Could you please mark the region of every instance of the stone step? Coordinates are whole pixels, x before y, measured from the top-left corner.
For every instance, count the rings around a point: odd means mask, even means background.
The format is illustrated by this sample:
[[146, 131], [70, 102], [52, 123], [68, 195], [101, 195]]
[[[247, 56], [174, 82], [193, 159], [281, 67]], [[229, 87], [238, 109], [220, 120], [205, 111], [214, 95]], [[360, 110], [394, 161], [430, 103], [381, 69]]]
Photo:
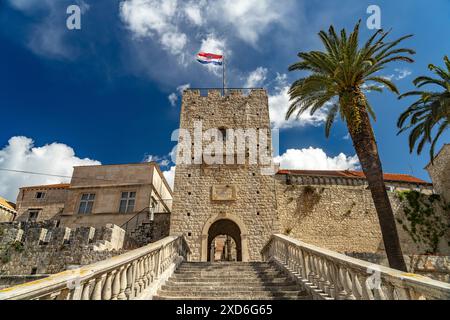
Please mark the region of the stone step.
[[263, 281], [259, 279], [251, 279], [231, 281], [204, 281], [200, 280], [196, 281], [180, 281], [173, 279], [169, 279], [165, 284], [169, 286], [176, 286], [181, 288], [186, 287], [203, 287], [220, 285], [223, 286], [232, 286], [236, 287], [241, 286], [266, 286], [271, 287], [269, 286], [291, 285], [295, 285], [295, 282], [290, 281], [284, 278], [278, 278], [273, 280]]
[[269, 263], [256, 263], [228, 262], [214, 263], [205, 262], [201, 263], [183, 263], [158, 291], [155, 300], [274, 300], [300, 300], [309, 298], [294, 281], [290, 280], [288, 276]]
[[213, 267], [224, 266], [233, 266], [231, 267], [238, 266], [272, 266], [272, 264], [268, 262], [237, 262], [229, 261], [231, 262], [226, 261], [228, 262], [183, 262], [182, 266], [188, 266], [201, 268], [209, 266], [215, 266]]
[[245, 296], [226, 298], [228, 297], [204, 297], [186, 296], [182, 297], [162, 296], [158, 296], [158, 295], [153, 297], [153, 300], [200, 300], [198, 301], [207, 300], [268, 300], [266, 301], [273, 300], [310, 300], [312, 299], [308, 296], [288, 297], [278, 297], [258, 296], [250, 296], [252, 297]]
[[256, 285], [244, 286], [225, 286], [218, 284], [213, 286], [196, 286], [194, 285], [190, 287], [180, 287], [169, 285], [163, 285], [161, 288], [162, 291], [167, 292], [183, 292], [188, 294], [190, 292], [210, 292], [212, 291], [226, 294], [227, 293], [239, 291], [240, 292], [251, 292], [268, 291], [272, 292], [287, 291], [299, 291], [299, 287], [296, 285], [274, 285], [268, 286], [262, 285], [254, 286]]
[[291, 298], [296, 298], [300, 297], [305, 296], [305, 293], [296, 291], [275, 291], [277, 292], [261, 290], [257, 291], [245, 291], [223, 292], [212, 291], [200, 292], [193, 291], [183, 292], [167, 291], [163, 290], [159, 290], [156, 296], [165, 297], [172, 297], [182, 299], [187, 296], [193, 297], [206, 298], [212, 298], [216, 297], [229, 300], [242, 297], [243, 298], [259, 297], [276, 298], [280, 297]]
[[278, 282], [280, 280], [286, 280], [287, 277], [283, 275], [273, 276], [255, 276], [257, 275], [244, 277], [236, 276], [205, 276], [199, 275], [197, 276], [180, 274], [176, 274], [169, 279], [179, 282], [187, 282], [185, 281], [193, 282], [197, 281], [204, 282], [234, 282], [239, 281], [241, 282], [246, 281], [257, 280], [265, 282], [272, 282], [275, 278]]
[[175, 274], [170, 278], [175, 281], [184, 281], [184, 282], [188, 281], [190, 282], [197, 281], [226, 282], [245, 281], [253, 279], [270, 282], [273, 279], [286, 279], [286, 276], [282, 275], [270, 276], [264, 276], [260, 275], [260, 276], [255, 275], [251, 276], [241, 276], [237, 275], [233, 276], [227, 275], [191, 275], [179, 274]]
[[177, 269], [177, 271], [183, 271], [181, 272], [190, 271], [221, 271], [236, 271], [240, 272], [245, 271], [263, 271], [278, 270], [271, 266], [259, 266], [247, 267], [241, 266], [237, 267], [205, 267], [203, 268], [193, 267], [182, 266]]
[[281, 272], [276, 270], [258, 271], [252, 270], [254, 271], [225, 271], [227, 270], [219, 271], [207, 271], [203, 270], [193, 271], [177, 271], [173, 274], [177, 276], [180, 275], [210, 277], [217, 277], [215, 276], [224, 277], [254, 277], [254, 276], [261, 277], [268, 277], [285, 276], [285, 274]]

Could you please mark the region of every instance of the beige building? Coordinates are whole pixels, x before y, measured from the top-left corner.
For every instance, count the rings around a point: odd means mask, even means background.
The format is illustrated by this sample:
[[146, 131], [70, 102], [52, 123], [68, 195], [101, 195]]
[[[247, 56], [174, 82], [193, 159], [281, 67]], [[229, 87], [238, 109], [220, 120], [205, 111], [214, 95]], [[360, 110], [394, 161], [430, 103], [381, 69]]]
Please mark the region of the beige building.
[[68, 227], [79, 226], [102, 226], [109, 222], [121, 226], [140, 213], [144, 216], [151, 214], [170, 214], [172, 203], [172, 192], [159, 167], [155, 162], [134, 164], [89, 166], [75, 167], [73, 174], [63, 212], [59, 217], [63, 225]]
[[101, 227], [107, 224], [122, 226], [131, 220], [136, 225], [145, 219], [153, 220], [156, 213], [156, 219], [169, 220], [172, 203], [172, 192], [159, 167], [155, 162], [149, 163], [114, 165], [85, 166], [75, 167], [70, 184], [62, 184], [42, 186], [22, 187], [17, 198], [18, 221], [30, 221], [59, 220], [61, 225], [72, 228], [82, 226]]
[[17, 197], [17, 221], [40, 221], [49, 220], [62, 213], [64, 209], [65, 202], [67, 198], [69, 184], [55, 184], [53, 185], [47, 185], [23, 187], [19, 189], [19, 193]]
[[14, 220], [17, 214], [16, 207], [15, 203], [10, 202], [5, 199], [1, 197], [0, 198], [0, 223], [3, 222], [10, 222]]

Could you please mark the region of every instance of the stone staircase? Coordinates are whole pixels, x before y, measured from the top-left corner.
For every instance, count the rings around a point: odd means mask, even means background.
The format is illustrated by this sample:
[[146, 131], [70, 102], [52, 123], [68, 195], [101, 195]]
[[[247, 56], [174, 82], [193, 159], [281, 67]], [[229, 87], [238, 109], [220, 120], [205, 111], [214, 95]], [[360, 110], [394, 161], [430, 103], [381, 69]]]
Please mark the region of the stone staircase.
[[305, 300], [310, 298], [298, 285], [270, 263], [262, 262], [242, 263], [244, 262], [226, 262], [212, 263], [202, 262], [198, 263], [188, 262], [184, 262], [160, 289], [155, 297], [154, 295], [153, 300]]

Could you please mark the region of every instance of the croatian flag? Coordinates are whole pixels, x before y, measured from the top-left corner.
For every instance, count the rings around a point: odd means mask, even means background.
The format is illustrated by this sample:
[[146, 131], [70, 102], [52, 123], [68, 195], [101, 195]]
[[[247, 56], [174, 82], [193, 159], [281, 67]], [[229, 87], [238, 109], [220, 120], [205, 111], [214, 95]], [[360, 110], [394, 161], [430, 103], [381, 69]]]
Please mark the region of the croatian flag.
[[212, 64], [220, 66], [223, 64], [223, 55], [219, 55], [210, 53], [201, 52], [197, 54], [197, 61], [203, 64]]

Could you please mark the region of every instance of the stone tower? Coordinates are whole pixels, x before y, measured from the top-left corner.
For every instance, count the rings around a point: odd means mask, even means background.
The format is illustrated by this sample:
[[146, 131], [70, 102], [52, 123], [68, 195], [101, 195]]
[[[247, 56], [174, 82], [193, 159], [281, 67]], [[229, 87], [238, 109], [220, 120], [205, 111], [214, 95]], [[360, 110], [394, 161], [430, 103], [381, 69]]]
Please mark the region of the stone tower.
[[[175, 177], [174, 200], [171, 218], [171, 235], [184, 235], [190, 247], [192, 261], [210, 261], [212, 251], [211, 244], [218, 235], [228, 235], [235, 241], [238, 260], [245, 261], [261, 261], [260, 251], [274, 233], [278, 233], [280, 228], [277, 216], [274, 169], [271, 156], [263, 160], [262, 153], [271, 155], [272, 146], [267, 91], [258, 88], [245, 95], [239, 90], [230, 90], [226, 96], [222, 96], [221, 90], [209, 90], [207, 96], [202, 96], [198, 90], [186, 90], [183, 95], [180, 124], [180, 135], [177, 152], [177, 164]], [[205, 141], [201, 144], [203, 148], [198, 146], [199, 136], [204, 140], [208, 130], [215, 130], [222, 136], [214, 136], [223, 145], [227, 144], [223, 155], [219, 156], [223, 163], [212, 163], [205, 160], [207, 155], [217, 156], [216, 151], [207, 150]], [[248, 140], [243, 149], [238, 141], [232, 149], [228, 148], [228, 141], [237, 141], [233, 135], [233, 131], [258, 132], [257, 142]], [[258, 153], [257, 163], [252, 159], [256, 149]]]

